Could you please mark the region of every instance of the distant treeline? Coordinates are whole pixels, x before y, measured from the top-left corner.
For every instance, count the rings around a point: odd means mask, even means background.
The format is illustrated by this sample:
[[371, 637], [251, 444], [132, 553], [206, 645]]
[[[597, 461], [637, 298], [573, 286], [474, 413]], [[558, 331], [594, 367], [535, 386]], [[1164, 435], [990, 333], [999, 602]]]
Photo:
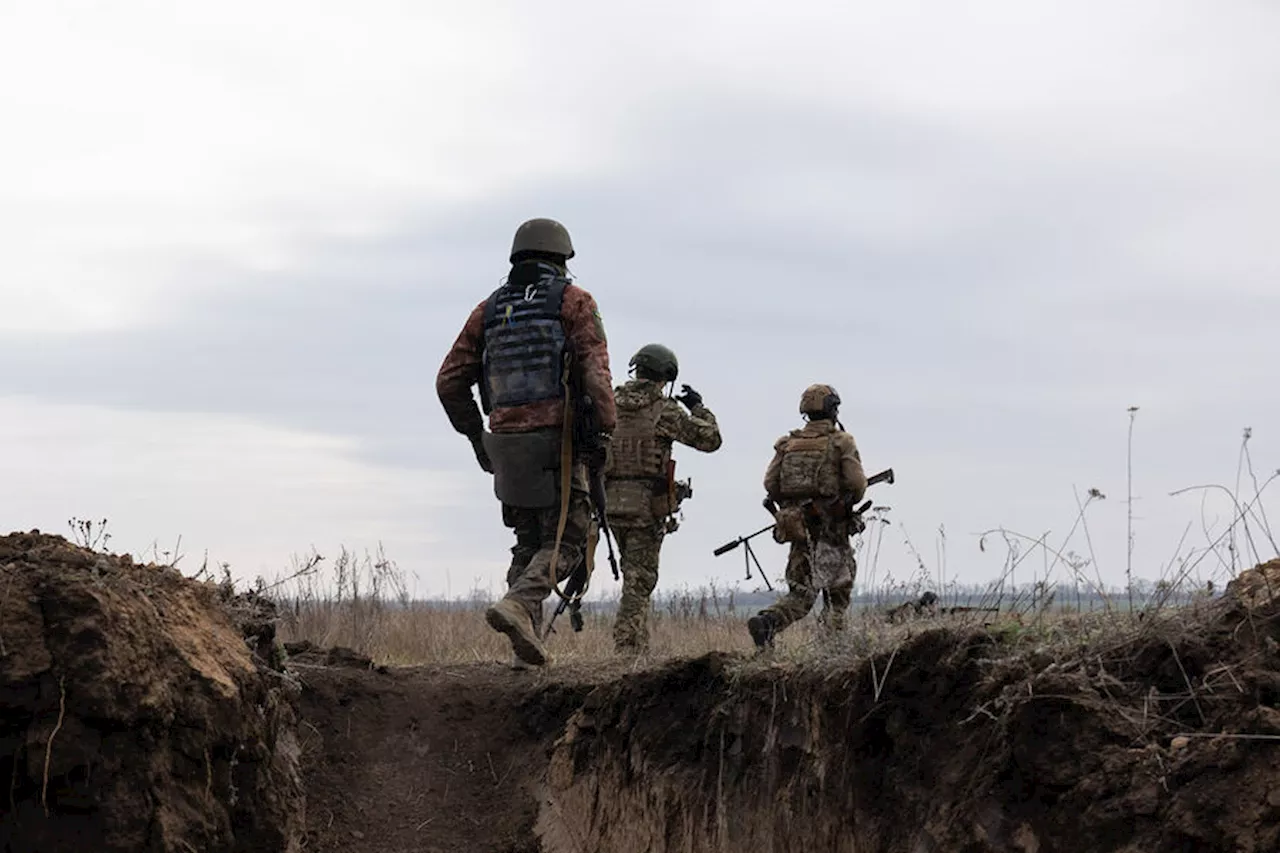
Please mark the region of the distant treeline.
[[[1021, 611], [1049, 609], [1059, 612], [1089, 612], [1110, 609], [1144, 609], [1149, 606], [1178, 606], [1218, 594], [1211, 584], [1200, 588], [1174, 588], [1166, 584], [1136, 581], [1132, 589], [1114, 588], [1101, 593], [1092, 587], [1040, 584], [991, 586], [950, 584], [943, 589], [920, 583], [856, 591], [852, 601], [855, 608], [888, 608], [909, 601], [916, 601], [926, 591], [935, 593], [942, 607], [993, 607]], [[710, 586], [670, 590], [658, 590], [653, 599], [653, 609], [679, 615], [721, 615], [743, 611], [753, 611], [772, 604], [785, 592], [785, 586], [774, 591], [727, 589]], [[488, 603], [492, 597], [478, 590], [465, 598], [420, 600], [415, 606], [444, 610], [473, 609]], [[616, 595], [603, 598], [592, 597], [583, 603], [584, 611], [609, 614], [617, 607]], [[547, 604], [553, 607], [557, 600], [552, 596]]]

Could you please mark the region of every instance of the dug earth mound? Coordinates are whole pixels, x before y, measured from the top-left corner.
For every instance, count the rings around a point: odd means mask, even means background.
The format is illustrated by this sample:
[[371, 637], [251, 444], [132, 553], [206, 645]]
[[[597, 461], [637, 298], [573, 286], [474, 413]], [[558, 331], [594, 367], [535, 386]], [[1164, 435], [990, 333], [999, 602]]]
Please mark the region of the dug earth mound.
[[868, 851], [1044, 853], [1092, 851], [1280, 850], [1280, 561], [1244, 573], [1217, 599], [1140, 621], [980, 630], [925, 620], [902, 627], [872, 652], [832, 652], [785, 663], [718, 654], [643, 668], [625, 663], [556, 665], [543, 672], [515, 672], [500, 664], [386, 668], [348, 651], [291, 645], [285, 662], [269, 603], [163, 569], [96, 554], [50, 536], [15, 534], [0, 541], [0, 851], [320, 851], [551, 853]]
[[107, 556], [74, 546], [61, 538], [36, 532], [0, 537], [0, 845], [5, 853], [115, 852], [296, 851], [301, 833], [303, 802], [294, 703], [298, 690], [285, 673], [272, 666], [271, 620], [260, 618], [254, 603], [215, 585], [191, 581], [172, 568], [134, 565], [127, 557]]
[[537, 827], [545, 850], [682, 853], [686, 851], [980, 853], [1045, 853], [1089, 851], [1280, 851], [1280, 560], [1241, 574], [1218, 600], [1091, 634], [1087, 627], [1018, 639], [976, 630], [928, 629], [873, 657], [806, 667], [747, 664], [717, 655], [621, 680], [591, 693], [553, 749]]

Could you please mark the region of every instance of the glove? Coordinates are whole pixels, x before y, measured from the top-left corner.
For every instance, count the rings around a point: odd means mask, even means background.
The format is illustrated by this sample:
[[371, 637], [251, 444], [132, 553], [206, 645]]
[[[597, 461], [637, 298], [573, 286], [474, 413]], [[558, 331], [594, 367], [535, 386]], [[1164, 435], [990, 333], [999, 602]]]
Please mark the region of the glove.
[[483, 444], [483, 433], [470, 437], [470, 440], [479, 466], [486, 472], [492, 474], [494, 469], [488, 454]]
[[676, 395], [675, 399], [682, 403], [691, 410], [702, 405], [702, 396], [695, 390], [685, 383], [681, 388], [683, 393]]

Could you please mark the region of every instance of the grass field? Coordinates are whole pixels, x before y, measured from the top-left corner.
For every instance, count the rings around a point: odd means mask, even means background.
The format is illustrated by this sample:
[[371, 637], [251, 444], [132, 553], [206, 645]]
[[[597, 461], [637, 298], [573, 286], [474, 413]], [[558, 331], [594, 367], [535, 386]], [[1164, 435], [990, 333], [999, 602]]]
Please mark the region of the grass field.
[[[510, 648], [505, 638], [488, 627], [482, 614], [493, 598], [481, 593], [450, 602], [422, 602], [409, 599], [400, 570], [382, 555], [358, 557], [344, 550], [323, 574], [318, 563], [305, 564], [269, 591], [281, 610], [281, 635], [285, 641], [309, 641], [323, 647], [344, 646], [386, 664], [455, 663], [510, 659]], [[1123, 635], [1158, 617], [1201, 606], [1212, 597], [1212, 590], [1163, 587], [1147, 592], [1132, 611], [1124, 594], [1090, 599], [1080, 607], [1072, 595], [1054, 595], [1034, 586], [1020, 591], [1002, 590], [969, 595], [959, 602], [975, 609], [956, 613], [915, 616], [891, 624], [886, 612], [895, 603], [914, 598], [920, 591], [899, 586], [863, 593], [850, 611], [847, 629], [834, 644], [859, 651], [890, 650], [908, 634], [936, 625], [981, 628], [1007, 642], [1054, 643], [1095, 640], [1102, 635]], [[738, 591], [709, 588], [656, 595], [650, 617], [650, 659], [696, 656], [712, 651], [750, 651], [753, 647], [744, 622], [761, 605], [756, 595], [747, 603]], [[613, 660], [612, 601], [591, 601], [584, 609], [584, 627], [580, 633], [572, 632], [567, 612], [558, 619], [547, 644], [553, 657], [561, 661]], [[801, 658], [829, 649], [833, 643], [820, 637], [813, 614], [784, 633], [779, 642], [780, 654]], [[558, 601], [553, 595], [545, 604], [547, 619]]]

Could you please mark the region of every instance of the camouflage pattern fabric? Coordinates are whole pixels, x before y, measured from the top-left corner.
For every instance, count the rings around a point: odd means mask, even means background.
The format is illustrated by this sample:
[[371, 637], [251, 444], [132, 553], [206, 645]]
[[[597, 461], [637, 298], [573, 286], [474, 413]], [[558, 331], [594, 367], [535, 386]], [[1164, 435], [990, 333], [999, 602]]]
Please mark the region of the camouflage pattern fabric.
[[[508, 591], [504, 597], [518, 601], [530, 614], [535, 628], [540, 634], [543, 620], [543, 602], [552, 592], [550, 565], [560, 513], [559, 504], [552, 508], [532, 509], [503, 506], [503, 523], [516, 534], [516, 543], [511, 549], [512, 559], [507, 575]], [[590, 502], [587, 492], [574, 489], [571, 493], [568, 513], [557, 564], [557, 572], [562, 583], [584, 554], [590, 521]]]
[[[662, 382], [643, 379], [633, 379], [615, 389], [615, 400], [619, 408], [640, 409], [661, 401], [662, 409], [655, 426], [655, 436], [669, 448], [672, 444], [678, 443], [706, 453], [717, 451], [723, 442], [715, 415], [704, 405], [700, 405], [687, 412], [680, 403], [664, 394]], [[655, 521], [646, 519], [633, 525], [633, 529], [646, 529]], [[620, 519], [616, 525], [620, 528], [627, 526], [628, 522]]]
[[[598, 308], [592, 294], [574, 283], [565, 288], [561, 310], [567, 347], [573, 351], [575, 359], [573, 379], [577, 387], [591, 396], [596, 405], [601, 431], [611, 433], [617, 422], [606, 337]], [[483, 428], [483, 415], [473, 396], [472, 387], [483, 381], [484, 314], [487, 296], [473, 310], [438, 371], [436, 382], [438, 396], [455, 430], [468, 437], [480, 434]], [[563, 400], [547, 400], [525, 405], [494, 409], [489, 418], [489, 429], [495, 432], [521, 432], [560, 426], [563, 421]]]
[[793, 439], [815, 439], [821, 437], [832, 437], [835, 457], [831, 462], [835, 470], [831, 472], [839, 495], [848, 495], [855, 504], [862, 499], [867, 487], [867, 480], [861, 461], [860, 454], [852, 435], [838, 428], [831, 420], [812, 420], [803, 427], [779, 438], [774, 445], [775, 454], [766, 470], [763, 483], [767, 496], [776, 501], [782, 500], [782, 466], [788, 447]]
[[620, 652], [642, 652], [648, 649], [648, 619], [651, 597], [658, 581], [659, 555], [663, 536], [660, 528], [652, 526], [645, 528], [621, 528], [614, 532], [622, 555], [620, 568], [623, 576], [623, 587], [614, 626], [615, 649]]
[[[659, 524], [665, 519], [648, 519], [632, 524], [620, 519], [617, 524], [612, 524], [620, 554], [620, 566], [623, 577], [623, 589], [614, 628], [615, 648], [623, 652], [640, 652], [648, 649], [648, 618], [652, 593], [657, 585], [663, 529]], [[641, 409], [659, 402], [662, 408], [655, 425], [655, 436], [669, 448], [675, 442], [703, 452], [714, 452], [722, 445], [722, 439], [715, 415], [703, 404], [688, 411], [677, 401], [665, 395], [663, 382], [636, 378], [615, 389], [615, 399], [619, 408]]]
[[820, 592], [824, 599], [824, 607], [818, 617], [819, 625], [828, 632], [842, 632], [846, 623], [846, 615], [851, 602], [856, 569], [856, 564], [847, 535], [847, 524], [831, 524], [824, 529], [810, 527], [810, 542], [820, 541], [841, 551], [846, 557], [847, 572], [840, 572], [829, 586], [823, 587], [814, 583], [811, 544], [795, 542], [791, 544], [786, 570], [787, 594], [776, 603], [760, 612], [771, 617], [776, 634], [807, 615], [813, 607]]
[[614, 389], [614, 397], [618, 406], [637, 409], [647, 406], [659, 400], [663, 400], [663, 408], [655, 429], [656, 436], [661, 440], [682, 444], [703, 452], [714, 452], [722, 445], [722, 438], [715, 416], [705, 405], [699, 405], [688, 411], [674, 399], [666, 396], [661, 383], [644, 379], [633, 379]]

